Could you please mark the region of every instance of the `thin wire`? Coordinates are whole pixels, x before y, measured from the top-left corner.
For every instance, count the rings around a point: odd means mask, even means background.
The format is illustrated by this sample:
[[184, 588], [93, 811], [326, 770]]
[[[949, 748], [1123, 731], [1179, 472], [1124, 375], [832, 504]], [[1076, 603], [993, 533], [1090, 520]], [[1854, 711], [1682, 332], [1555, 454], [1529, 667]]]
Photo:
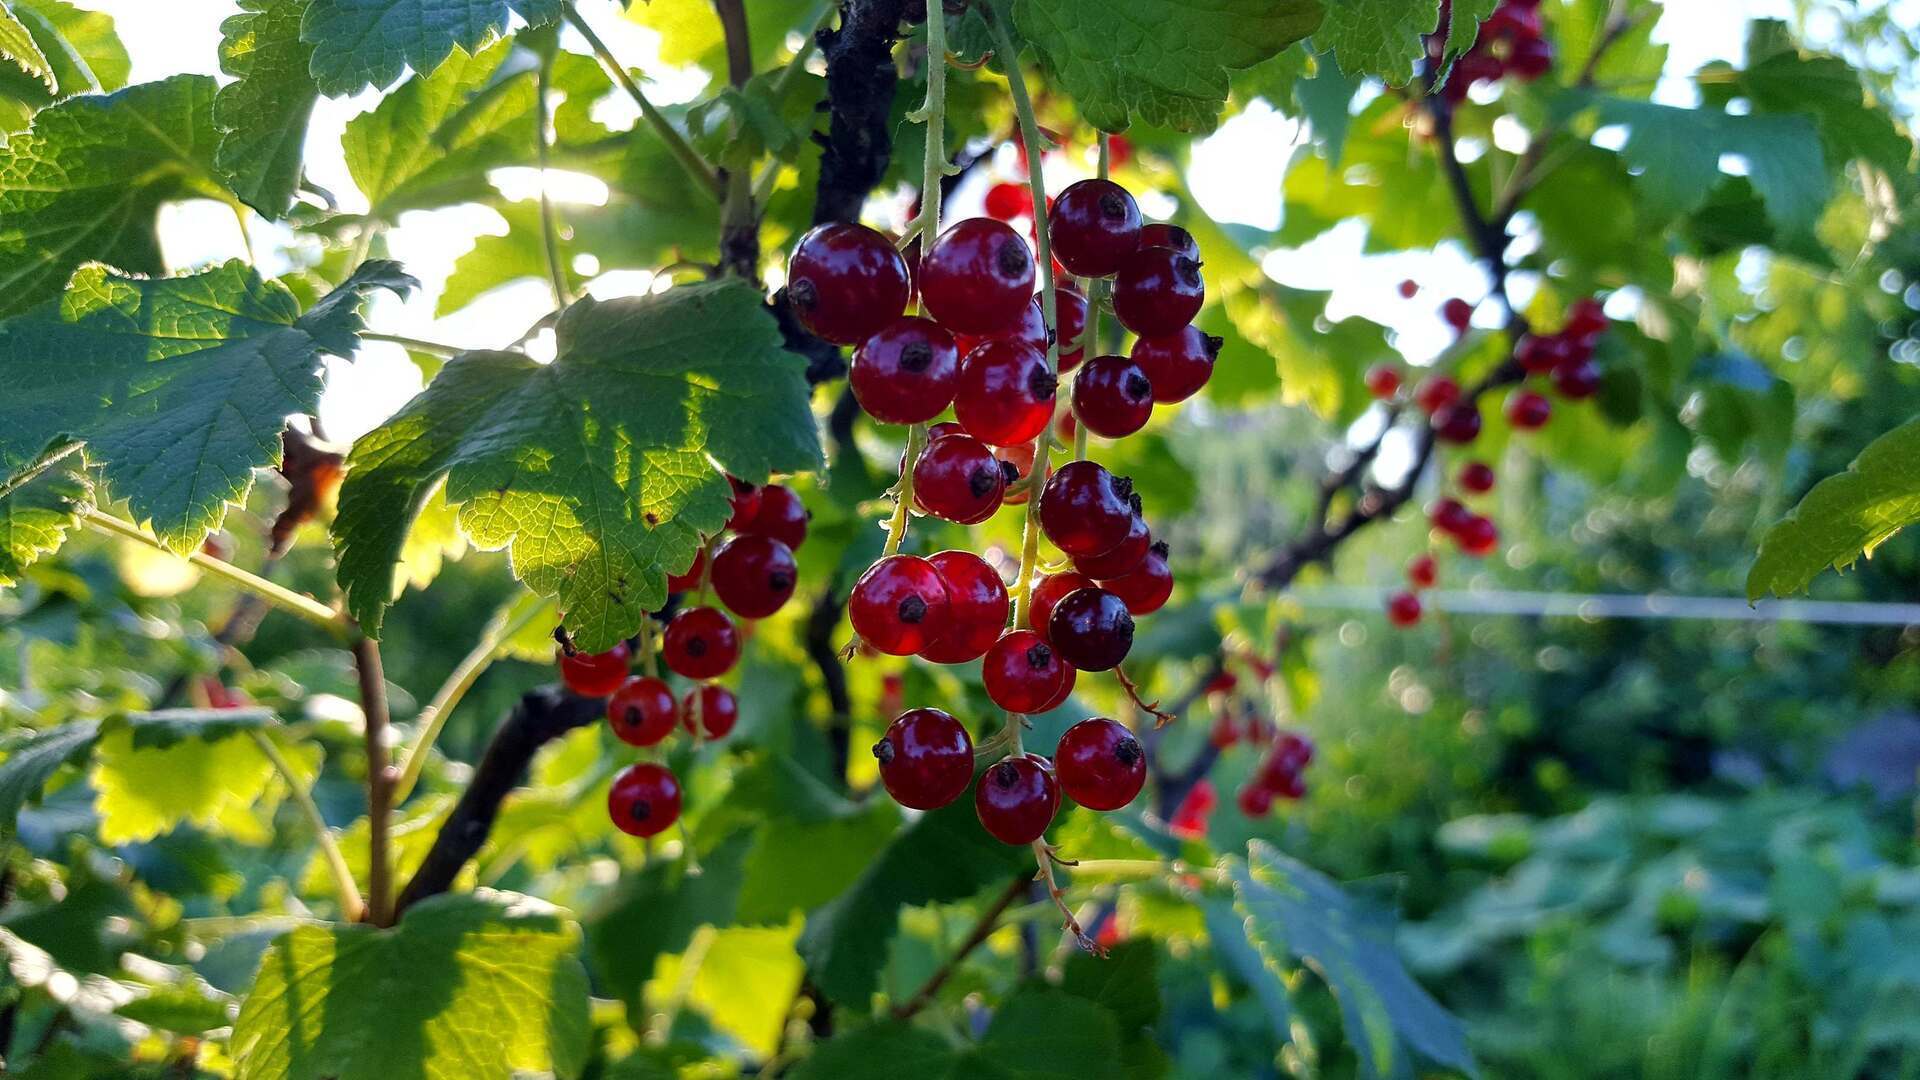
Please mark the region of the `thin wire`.
[[[1878, 626], [1920, 625], [1920, 604], [1856, 601], [1764, 600], [1752, 605], [1740, 597], [1651, 594], [1598, 594], [1489, 590], [1436, 590], [1421, 594], [1427, 607], [1455, 614], [1510, 616], [1568, 617], [1594, 621], [1612, 619], [1690, 620], [1738, 622], [1792, 622], [1814, 624]], [[1307, 608], [1346, 610], [1378, 610], [1392, 590], [1361, 586], [1323, 586], [1292, 590], [1287, 596]]]

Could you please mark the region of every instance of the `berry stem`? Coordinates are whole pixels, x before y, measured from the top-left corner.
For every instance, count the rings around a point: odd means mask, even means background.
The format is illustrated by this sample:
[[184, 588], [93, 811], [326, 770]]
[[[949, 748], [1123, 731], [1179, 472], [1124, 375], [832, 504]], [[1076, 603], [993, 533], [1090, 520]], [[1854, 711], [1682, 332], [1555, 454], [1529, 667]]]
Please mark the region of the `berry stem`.
[[314, 830], [316, 842], [334, 880], [343, 922], [358, 922], [365, 915], [365, 905], [348, 864], [309, 789], [301, 785], [291, 764], [274, 741], [261, 731], [255, 730], [250, 733], [258, 747], [285, 782], [294, 801]]
[[927, 252], [938, 235], [942, 193], [942, 180], [946, 166], [944, 143], [944, 116], [946, 92], [946, 47], [945, 18], [941, 3], [928, 3], [927, 8], [927, 95], [919, 112], [926, 126], [920, 210], [912, 227], [921, 240], [921, 252]]
[[898, 553], [907, 534], [910, 512], [914, 497], [914, 468], [926, 444], [928, 431], [927, 424], [914, 424], [909, 430], [908, 442], [903, 460], [902, 473], [896, 488], [896, 505], [888, 526], [888, 538], [883, 550], [883, 558]]
[[547, 187], [551, 154], [551, 127], [550, 102], [553, 53], [542, 56], [537, 72], [536, 87], [536, 148], [539, 173], [539, 208], [544, 254], [556, 308], [565, 308], [571, 303], [571, 296], [560, 251], [555, 213]]
[[[343, 633], [344, 618], [333, 609], [311, 597], [288, 589], [197, 549], [185, 556], [191, 564], [239, 587], [288, 612], [299, 616], [337, 635]], [[95, 508], [88, 508], [81, 515], [82, 522], [95, 531], [140, 543], [175, 556], [179, 553], [137, 525]]]

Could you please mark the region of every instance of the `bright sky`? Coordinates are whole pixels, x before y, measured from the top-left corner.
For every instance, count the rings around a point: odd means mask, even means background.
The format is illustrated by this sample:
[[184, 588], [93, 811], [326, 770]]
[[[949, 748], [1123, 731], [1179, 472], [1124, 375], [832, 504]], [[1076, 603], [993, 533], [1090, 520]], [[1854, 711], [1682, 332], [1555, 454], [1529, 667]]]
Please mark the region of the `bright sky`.
[[[1334, 291], [1329, 316], [1361, 315], [1392, 328], [1402, 351], [1414, 362], [1428, 361], [1452, 340], [1436, 313], [1442, 298], [1459, 294], [1478, 301], [1487, 291], [1483, 276], [1459, 248], [1381, 257], [1361, 256], [1362, 228], [1350, 222], [1297, 251], [1276, 252], [1264, 262], [1269, 274], [1288, 285]], [[514, 339], [551, 307], [546, 284], [535, 280], [504, 288], [446, 320], [432, 318], [440, 284], [477, 232], [504, 233], [504, 222], [490, 209], [470, 206], [405, 215], [386, 238], [392, 251], [427, 287], [405, 304], [386, 296], [377, 301], [372, 323], [382, 330], [467, 347], [489, 347]], [[1300, 136], [1298, 123], [1258, 103], [1195, 147], [1191, 183], [1203, 209], [1216, 219], [1275, 228], [1281, 214], [1281, 177]], [[79, 0], [79, 6], [112, 13], [132, 54], [134, 82], [185, 72], [218, 74], [219, 24], [238, 9], [232, 0]], [[1673, 5], [1659, 23], [1659, 39], [1670, 47], [1669, 77], [1658, 90], [1659, 99], [1681, 105], [1693, 103], [1693, 89], [1683, 76], [1711, 59], [1740, 61], [1747, 19], [1791, 14], [1790, 0], [1691, 0]], [[417, 371], [396, 346], [369, 345], [354, 364], [334, 361], [320, 417], [334, 439], [354, 438], [383, 420], [421, 388]], [[170, 209], [162, 224], [162, 240], [171, 265], [188, 266], [242, 255], [237, 226], [226, 208], [204, 203]], [[308, 175], [351, 208], [361, 200], [345, 168], [338, 142], [347, 120], [373, 105], [372, 92], [346, 100], [322, 100], [309, 131]], [[656, 89], [660, 101], [686, 100], [701, 88], [683, 73], [660, 72], [653, 35], [619, 17], [614, 0], [581, 0], [579, 8], [621, 58], [663, 76]], [[559, 201], [599, 201], [605, 189], [555, 176], [548, 187]], [[495, 183], [511, 197], [532, 197], [539, 177], [530, 170], [504, 170]], [[621, 98], [595, 114], [616, 127], [631, 125], [632, 107]], [[256, 246], [263, 252], [287, 242], [288, 232], [257, 224]], [[645, 285], [630, 279], [597, 283], [594, 291], [613, 295]], [[1424, 286], [1416, 301], [1402, 300], [1394, 287], [1408, 277]], [[962, 195], [956, 213], [978, 212], [979, 183]], [[1479, 314], [1491, 327], [1497, 316], [1489, 304]]]

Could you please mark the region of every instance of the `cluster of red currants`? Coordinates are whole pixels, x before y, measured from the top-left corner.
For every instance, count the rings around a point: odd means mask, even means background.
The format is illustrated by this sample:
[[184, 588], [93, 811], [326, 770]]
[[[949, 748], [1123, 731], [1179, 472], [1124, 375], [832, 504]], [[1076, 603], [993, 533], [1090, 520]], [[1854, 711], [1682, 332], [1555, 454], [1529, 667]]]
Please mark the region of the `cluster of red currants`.
[[[559, 662], [563, 681], [570, 690], [585, 697], [606, 697], [610, 728], [621, 741], [638, 748], [656, 747], [681, 726], [695, 739], [721, 739], [732, 731], [740, 715], [735, 694], [713, 681], [733, 669], [741, 653], [741, 632], [726, 612], [705, 604], [680, 610], [667, 623], [659, 639], [659, 657], [669, 671], [696, 683], [677, 699], [669, 682], [655, 674], [631, 675], [632, 648], [625, 642], [603, 653], [563, 652]], [[806, 539], [809, 514], [797, 493], [780, 484], [757, 487], [729, 477], [734, 492], [727, 528], [733, 535], [708, 542], [685, 572], [668, 577], [669, 593], [713, 592], [731, 613], [750, 620], [776, 613], [791, 597], [798, 579], [794, 552]], [[609, 796], [609, 813], [617, 828], [645, 838], [662, 832], [678, 819], [682, 797], [678, 778], [662, 764], [641, 761], [616, 775]]]
[[[1481, 82], [1494, 83], [1510, 74], [1524, 82], [1533, 82], [1551, 70], [1554, 55], [1552, 45], [1544, 36], [1539, 0], [1502, 0], [1501, 4], [1481, 26], [1475, 44], [1456, 64], [1441, 93], [1450, 103], [1457, 104], [1465, 100], [1474, 84]], [[1437, 60], [1444, 47], [1445, 33], [1436, 33], [1427, 41], [1430, 54]], [[1442, 3], [1440, 27], [1444, 30], [1450, 23], [1450, 4]]]
[[1276, 798], [1298, 800], [1307, 794], [1303, 772], [1313, 759], [1315, 748], [1310, 739], [1298, 732], [1282, 731], [1275, 735], [1255, 773], [1236, 795], [1237, 806], [1247, 817], [1262, 817], [1269, 813]]
[[[1266, 747], [1265, 755], [1251, 780], [1237, 794], [1237, 806], [1246, 817], [1261, 817], [1270, 812], [1275, 797], [1298, 801], [1307, 794], [1303, 772], [1314, 756], [1314, 745], [1305, 734], [1277, 728], [1251, 700], [1238, 693], [1240, 679], [1225, 667], [1204, 689], [1215, 719], [1208, 735], [1213, 746], [1224, 752], [1243, 742]], [[1274, 675], [1273, 666], [1250, 653], [1242, 658], [1262, 685]]]

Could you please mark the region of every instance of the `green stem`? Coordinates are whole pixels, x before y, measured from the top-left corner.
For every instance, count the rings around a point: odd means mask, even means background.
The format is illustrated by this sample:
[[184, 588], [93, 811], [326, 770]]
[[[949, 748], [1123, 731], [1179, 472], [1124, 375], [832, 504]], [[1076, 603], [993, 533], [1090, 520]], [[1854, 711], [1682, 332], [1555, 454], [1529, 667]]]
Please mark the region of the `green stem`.
[[399, 345], [410, 350], [424, 353], [446, 359], [451, 359], [463, 352], [457, 347], [396, 334], [363, 331], [358, 335], [364, 340], [383, 342]]
[[724, 194], [716, 171], [647, 97], [601, 39], [579, 14], [570, 1], [562, 6], [563, 18], [580, 33], [608, 73], [639, 108], [643, 117], [667, 145], [681, 165], [703, 190], [717, 200]]
[[925, 116], [926, 131], [922, 178], [921, 209], [914, 226], [921, 239], [921, 251], [927, 251], [938, 236], [943, 180], [946, 167], [946, 154], [944, 146], [944, 119], [947, 71], [945, 21], [941, 3], [931, 1], [927, 6], [927, 94], [922, 110]]
[[352, 644], [363, 716], [368, 798], [369, 842], [367, 920], [377, 927], [389, 927], [393, 921], [393, 870], [390, 840], [393, 782], [386, 742], [390, 720], [382, 660], [377, 642], [361, 635]]
[[360, 920], [364, 916], [365, 906], [346, 860], [309, 790], [301, 785], [290, 763], [275, 743], [262, 731], [256, 730], [251, 733], [258, 747], [287, 784], [293, 799], [314, 830], [317, 844], [334, 880], [343, 921], [352, 922]]
[[[336, 634], [343, 629], [343, 619], [333, 609], [306, 595], [298, 593], [211, 556], [200, 550], [196, 550], [184, 557], [192, 564], [260, 597], [270, 603]], [[157, 538], [132, 523], [95, 508], [87, 508], [81, 515], [82, 522], [97, 531], [134, 541], [170, 554], [178, 554]]]
[[479, 678], [499, 655], [501, 646], [529, 624], [546, 609], [544, 602], [535, 594], [525, 593], [501, 606], [490, 619], [480, 639], [449, 676], [419, 716], [424, 729], [406, 756], [393, 791], [392, 801], [395, 806], [403, 804], [418, 782], [433, 746], [451, 714]]
[[33, 480], [60, 461], [80, 450], [83, 444], [77, 439], [49, 449], [15, 475], [0, 483], [0, 498], [4, 498]]
[[883, 552], [883, 557], [897, 554], [907, 534], [914, 495], [913, 471], [919, 456], [926, 444], [928, 429], [927, 424], [915, 424], [909, 430], [909, 438], [902, 466], [902, 473], [896, 489], [896, 505], [888, 526], [888, 536]]
[[551, 138], [550, 95], [553, 57], [550, 53], [542, 58], [537, 74], [536, 131], [536, 148], [540, 181], [538, 199], [545, 257], [556, 308], [566, 308], [570, 302], [570, 292], [559, 248], [558, 233], [552, 202], [547, 189], [551, 152]]
[[[1082, 279], [1082, 288], [1087, 304], [1087, 319], [1077, 345], [1085, 360], [1100, 354], [1100, 337], [1104, 280], [1095, 278]], [[1098, 178], [1104, 180], [1109, 177], [1110, 165], [1109, 139], [1105, 132], [1100, 132], [1097, 138], [1098, 154]], [[1086, 459], [1089, 434], [1085, 426], [1078, 423], [1077, 416], [1073, 452], [1075, 461]]]

